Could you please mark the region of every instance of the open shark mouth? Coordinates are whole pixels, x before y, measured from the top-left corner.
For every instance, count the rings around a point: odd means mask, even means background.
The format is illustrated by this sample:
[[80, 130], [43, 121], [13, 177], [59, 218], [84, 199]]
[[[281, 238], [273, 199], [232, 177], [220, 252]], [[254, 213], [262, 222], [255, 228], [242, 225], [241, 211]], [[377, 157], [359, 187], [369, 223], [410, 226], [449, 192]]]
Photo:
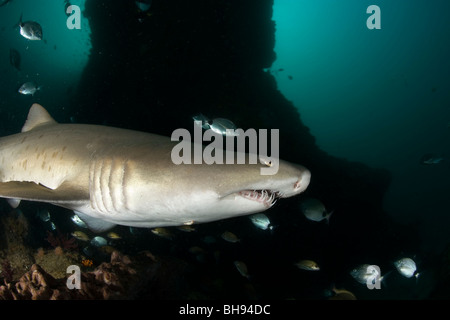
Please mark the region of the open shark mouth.
[[247, 199], [255, 201], [263, 204], [268, 208], [272, 206], [276, 201], [277, 199], [281, 197], [281, 193], [276, 191], [266, 190], [243, 190], [245, 191], [240, 191], [238, 194], [243, 197]]

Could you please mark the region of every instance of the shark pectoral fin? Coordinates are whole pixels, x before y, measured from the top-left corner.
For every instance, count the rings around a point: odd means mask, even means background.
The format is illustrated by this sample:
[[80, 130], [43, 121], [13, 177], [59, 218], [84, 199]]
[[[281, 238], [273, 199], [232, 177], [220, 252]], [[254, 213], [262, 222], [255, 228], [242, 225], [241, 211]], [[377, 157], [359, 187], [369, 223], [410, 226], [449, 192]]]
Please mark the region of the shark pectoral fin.
[[94, 218], [78, 211], [73, 210], [75, 211], [73, 212], [87, 225], [89, 229], [95, 232], [101, 232], [106, 231], [116, 226], [114, 223], [109, 222], [96, 218]]
[[86, 192], [80, 188], [77, 188], [66, 183], [61, 184], [59, 187], [53, 190], [33, 182], [22, 182], [12, 181], [8, 182], [0, 183], [0, 197], [14, 199], [16, 199], [12, 201], [25, 200], [43, 202], [58, 204], [77, 203], [90, 200], [88, 191]]
[[7, 201], [9, 204], [13, 209], [17, 208], [20, 204], [21, 200], [20, 199], [10, 198], [8, 199], [7, 200]]

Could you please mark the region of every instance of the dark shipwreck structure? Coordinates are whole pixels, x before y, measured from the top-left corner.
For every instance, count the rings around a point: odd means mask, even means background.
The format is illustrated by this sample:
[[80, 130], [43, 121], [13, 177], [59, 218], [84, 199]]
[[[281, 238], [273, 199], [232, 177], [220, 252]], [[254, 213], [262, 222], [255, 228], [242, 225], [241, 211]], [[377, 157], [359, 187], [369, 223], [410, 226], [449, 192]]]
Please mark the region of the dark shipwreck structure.
[[[104, 124], [169, 136], [177, 128], [193, 129], [192, 116], [201, 112], [207, 116], [232, 119], [239, 128], [280, 129], [280, 158], [306, 166], [312, 173], [311, 184], [303, 195], [281, 201], [267, 212], [276, 228], [271, 235], [256, 232], [245, 216], [202, 226], [203, 234], [190, 235], [189, 244], [194, 245], [192, 238], [231, 229], [242, 236], [242, 243], [232, 248], [221, 243], [216, 244], [221, 256], [212, 262], [206, 258], [199, 267], [192, 267], [175, 239], [170, 246], [163, 244], [155, 255], [150, 275], [146, 279], [148, 286], [133, 286], [133, 294], [128, 298], [213, 298], [271, 298], [308, 297], [323, 298], [320, 292], [332, 283], [344, 282], [351, 268], [363, 260], [383, 266], [388, 264], [398, 253], [416, 245], [418, 240], [416, 233], [392, 222], [382, 206], [382, 200], [391, 180], [390, 173], [381, 168], [376, 168], [334, 157], [319, 149], [295, 106], [281, 94], [269, 69], [276, 58], [274, 50], [276, 24], [272, 19], [273, 0], [249, 0], [241, 1], [219, 0], [153, 0], [149, 11], [141, 12], [133, 1], [109, 1], [87, 0], [84, 15], [89, 21], [92, 32], [92, 52], [70, 109], [80, 123]], [[334, 213], [329, 225], [309, 223], [300, 212], [299, 201], [306, 196], [320, 198]], [[55, 280], [37, 266], [33, 266], [37, 276], [61, 289], [46, 291], [42, 296], [46, 298], [115, 298], [108, 290], [96, 289], [95, 294], [74, 294], [62, 289], [64, 282]], [[312, 257], [320, 262], [324, 276], [320, 278], [299, 274], [293, 264], [300, 257]], [[112, 273], [119, 269], [125, 274], [124, 281], [134, 281], [134, 274], [121, 270], [129, 264], [121, 254], [116, 253], [109, 265], [101, 264], [101, 269]], [[251, 283], [233, 270], [233, 260], [246, 261], [253, 278]], [[129, 294], [118, 274], [111, 275], [122, 299]], [[11, 292], [2, 288], [3, 297], [31, 297], [10, 284]], [[82, 278], [95, 280], [99, 273], [91, 270]], [[19, 280], [27, 284], [34, 281], [29, 276]], [[171, 268], [176, 270], [171, 278], [167, 273]]]

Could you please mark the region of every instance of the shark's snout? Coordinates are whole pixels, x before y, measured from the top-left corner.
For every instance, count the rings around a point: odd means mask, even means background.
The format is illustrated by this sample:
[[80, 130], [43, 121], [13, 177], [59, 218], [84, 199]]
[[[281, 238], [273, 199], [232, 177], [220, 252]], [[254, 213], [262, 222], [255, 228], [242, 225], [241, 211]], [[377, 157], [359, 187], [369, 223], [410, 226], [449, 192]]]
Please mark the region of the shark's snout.
[[294, 194], [300, 193], [306, 190], [310, 182], [311, 177], [311, 173], [308, 169], [304, 168], [304, 170], [301, 175], [299, 180], [294, 184]]
[[271, 183], [264, 187], [249, 189], [242, 190], [237, 193], [240, 196], [244, 198], [263, 205], [265, 209], [269, 208], [275, 203], [278, 198], [285, 198], [293, 196], [298, 194], [304, 191], [308, 186], [310, 182], [311, 176], [311, 172], [307, 169], [303, 167], [297, 167], [296, 169], [298, 178], [297, 180], [287, 179], [281, 179], [279, 182], [272, 185]]

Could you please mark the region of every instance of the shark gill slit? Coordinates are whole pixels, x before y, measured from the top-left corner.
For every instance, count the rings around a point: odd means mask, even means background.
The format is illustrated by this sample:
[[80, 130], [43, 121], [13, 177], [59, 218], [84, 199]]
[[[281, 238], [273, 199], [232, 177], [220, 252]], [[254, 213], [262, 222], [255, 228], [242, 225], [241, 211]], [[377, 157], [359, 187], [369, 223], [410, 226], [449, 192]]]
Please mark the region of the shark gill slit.
[[116, 212], [120, 212], [124, 207], [125, 202], [124, 181], [125, 174], [126, 170], [127, 162], [126, 160], [122, 161], [123, 160], [112, 159], [111, 167], [108, 184], [108, 188], [111, 201], [112, 209]]
[[100, 178], [98, 172], [100, 171], [99, 168], [101, 168], [102, 162], [98, 161], [95, 160], [91, 162], [90, 167], [90, 191], [91, 205], [94, 209], [95, 210], [100, 210], [99, 204], [98, 201], [98, 196], [95, 190], [99, 190], [98, 187], [100, 184], [99, 180]]
[[104, 212], [111, 212], [112, 207], [111, 205], [112, 201], [111, 192], [109, 188], [111, 176], [112, 166], [112, 159], [102, 160], [102, 165], [100, 183], [101, 181], [101, 199], [102, 205], [104, 209]]
[[127, 160], [108, 159], [108, 160], [104, 159], [93, 161], [90, 166], [90, 184], [91, 204], [94, 209], [104, 213], [112, 214], [121, 212], [126, 206], [125, 182], [127, 169]]
[[96, 160], [91, 163], [90, 178], [91, 184], [90, 186], [91, 204], [94, 209], [104, 213], [106, 210], [103, 199], [102, 180], [102, 176], [104, 164], [104, 160]]

